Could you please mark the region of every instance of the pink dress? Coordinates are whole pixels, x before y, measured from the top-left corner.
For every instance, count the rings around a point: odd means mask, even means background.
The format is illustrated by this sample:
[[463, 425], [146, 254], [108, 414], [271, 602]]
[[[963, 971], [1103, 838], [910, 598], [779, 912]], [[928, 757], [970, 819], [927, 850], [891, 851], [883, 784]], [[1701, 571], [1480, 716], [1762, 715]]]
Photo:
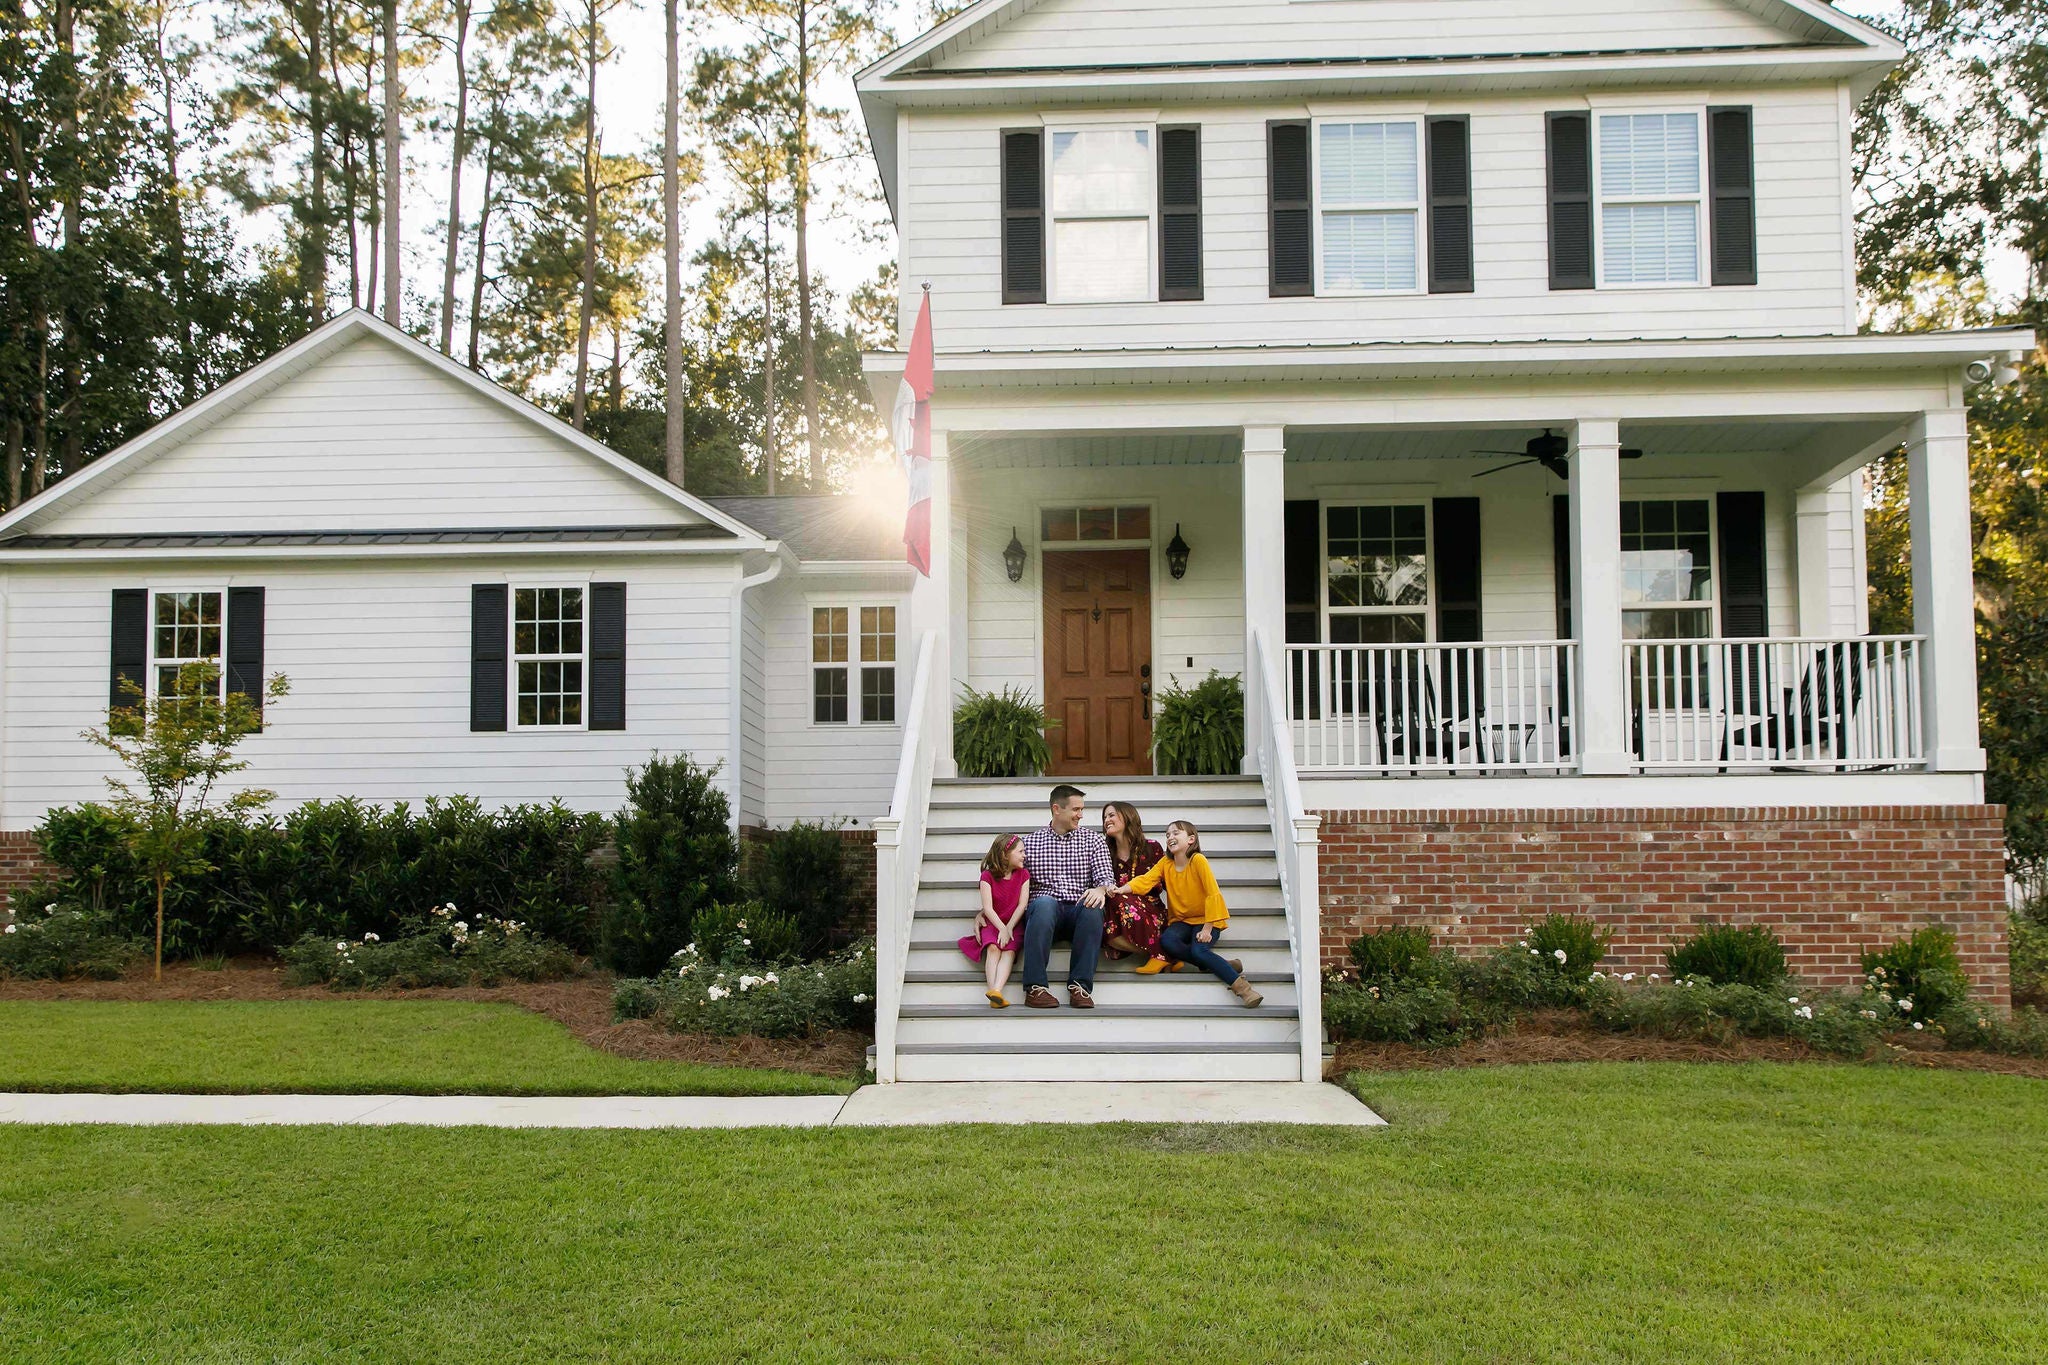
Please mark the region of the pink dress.
[[[1019, 869], [999, 879], [985, 870], [981, 872], [979, 880], [990, 887], [993, 910], [997, 916], [1007, 922], [1017, 909], [1028, 875], [1024, 869]], [[988, 948], [995, 947], [1000, 951], [1013, 951], [1021, 948], [1022, 928], [1021, 921], [1008, 941], [999, 942], [999, 929], [983, 922], [977, 925], [977, 932], [958, 939], [958, 946], [970, 960], [979, 963]]]

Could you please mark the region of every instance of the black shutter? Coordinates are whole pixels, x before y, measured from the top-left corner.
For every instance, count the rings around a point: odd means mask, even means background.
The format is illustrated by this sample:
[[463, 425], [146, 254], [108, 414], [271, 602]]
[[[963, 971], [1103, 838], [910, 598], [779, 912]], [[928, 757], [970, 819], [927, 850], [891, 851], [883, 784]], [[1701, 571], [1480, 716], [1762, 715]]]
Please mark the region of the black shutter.
[[1313, 295], [1313, 244], [1311, 222], [1309, 123], [1305, 120], [1269, 121], [1268, 126], [1269, 256], [1269, 295], [1274, 297]]
[[626, 584], [621, 582], [591, 583], [589, 594], [590, 665], [587, 723], [590, 730], [625, 730]]
[[1159, 298], [1166, 301], [1197, 300], [1203, 298], [1201, 199], [1200, 130], [1196, 125], [1159, 128], [1158, 173], [1161, 240]]
[[474, 731], [504, 731], [507, 726], [508, 590], [505, 584], [477, 584], [472, 587], [472, 684], [470, 729]]
[[1481, 564], [1480, 501], [1477, 497], [1434, 498], [1433, 503], [1433, 546], [1437, 600], [1437, 640], [1447, 642], [1477, 642], [1483, 638], [1481, 612]]
[[225, 653], [226, 691], [248, 697], [260, 716], [264, 697], [263, 677], [264, 661], [265, 591], [263, 587], [235, 587], [228, 590]]
[[1716, 107], [1708, 109], [1711, 249], [1711, 284], [1716, 285], [1754, 285], [1757, 281], [1755, 223], [1752, 112], [1749, 107]]
[[1594, 288], [1591, 151], [1591, 115], [1574, 112], [1546, 113], [1546, 133], [1550, 282], [1551, 290]]
[[1465, 116], [1437, 116], [1427, 118], [1429, 285], [1430, 293], [1471, 292], [1474, 287], [1469, 119]]
[[1567, 495], [1559, 494], [1552, 497], [1553, 542], [1556, 638], [1565, 641], [1572, 638], [1571, 528]]
[[1722, 492], [1717, 497], [1721, 635], [1731, 638], [1762, 638], [1768, 636], [1767, 577], [1765, 545], [1765, 498], [1762, 492]]
[[113, 589], [111, 606], [109, 708], [117, 710], [139, 706], [143, 698], [129, 691], [124, 684], [131, 683], [138, 688], [145, 688], [148, 644], [148, 593], [146, 589]]
[[1320, 643], [1322, 562], [1320, 501], [1313, 499], [1289, 499], [1283, 505], [1283, 563], [1285, 606], [1285, 642], [1292, 644]]
[[1043, 134], [1041, 130], [1011, 130], [1002, 132], [1002, 303], [1043, 303], [1045, 299], [1045, 246]]

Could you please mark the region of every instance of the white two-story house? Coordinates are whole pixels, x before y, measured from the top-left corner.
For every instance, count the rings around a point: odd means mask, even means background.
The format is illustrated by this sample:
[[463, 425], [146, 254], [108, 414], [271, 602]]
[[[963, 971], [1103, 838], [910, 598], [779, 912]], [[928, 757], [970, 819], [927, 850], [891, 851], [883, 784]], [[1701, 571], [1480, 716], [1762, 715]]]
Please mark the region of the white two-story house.
[[[376, 320], [351, 312], [0, 520], [0, 885], [18, 874], [42, 811], [102, 795], [106, 758], [78, 737], [134, 684], [153, 690], [191, 658], [221, 659], [230, 689], [284, 671], [294, 689], [247, 745], [249, 780], [294, 800], [448, 795], [617, 808], [626, 765], [663, 750], [718, 763], [740, 827], [844, 816], [876, 839], [880, 1078], [1318, 1078], [1320, 974], [1361, 930], [1406, 922], [1476, 952], [1557, 910], [1609, 928], [1615, 965], [1644, 971], [1703, 920], [1767, 923], [1809, 980], [1846, 983], [1862, 951], [1931, 921], [1952, 926], [1979, 991], [2005, 995], [2000, 812], [1985, 805], [1977, 728], [1964, 397], [2033, 348], [2028, 331], [1858, 335], [1850, 187], [1852, 109], [1901, 54], [1895, 41], [1815, 0], [1213, 0], [982, 0], [859, 75], [858, 94], [898, 233], [904, 336], [928, 288], [936, 337], [931, 575], [904, 566], [900, 510], [843, 499], [696, 499]], [[975, 866], [994, 835], [1043, 823], [1046, 780], [965, 782], [953, 773], [952, 708], [967, 690], [1022, 689], [1051, 711], [1052, 777], [1138, 804], [1149, 826], [1194, 818], [1233, 912], [1227, 940], [1267, 998], [1249, 1012], [1211, 979], [1104, 970], [1094, 1012], [991, 1011], [954, 943], [973, 915]], [[1913, 633], [1867, 634], [1859, 471], [1903, 443], [1912, 473]], [[1241, 775], [1153, 778], [1150, 727], [1164, 693], [1215, 672], [1240, 679], [1248, 713]], [[886, 411], [905, 356], [866, 358]]]

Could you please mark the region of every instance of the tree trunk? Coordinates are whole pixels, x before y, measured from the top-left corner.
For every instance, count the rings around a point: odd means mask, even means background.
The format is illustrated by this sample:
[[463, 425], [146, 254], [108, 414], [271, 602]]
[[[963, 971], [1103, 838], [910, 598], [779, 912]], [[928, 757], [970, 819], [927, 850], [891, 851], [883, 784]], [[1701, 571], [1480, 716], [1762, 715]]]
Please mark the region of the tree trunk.
[[470, 0], [454, 0], [455, 23], [456, 111], [452, 140], [448, 213], [440, 324], [440, 348], [445, 355], [451, 355], [461, 228], [461, 187], [463, 167], [467, 152], [467, 109], [469, 80], [466, 62], [466, 42], [471, 16]]
[[612, 328], [612, 352], [608, 385], [610, 409], [614, 421], [613, 438], [616, 439], [617, 420], [622, 410], [623, 394], [622, 345], [622, 328], [615, 322]]
[[[59, 474], [80, 466], [84, 354], [83, 323], [75, 302], [76, 290], [67, 288], [59, 298], [63, 320], [62, 399], [59, 406]], [[65, 60], [63, 95], [59, 104], [58, 141], [79, 161], [80, 125], [78, 112], [80, 85], [76, 47], [76, 12], [71, 0], [56, 0], [51, 11], [54, 33]], [[83, 248], [81, 188], [76, 171], [61, 180], [61, 257], [66, 275], [78, 269], [77, 259]]]
[[164, 903], [167, 878], [160, 874], [154, 878], [155, 888], [155, 936], [154, 979], [160, 982], [162, 973], [164, 930]]
[[168, 244], [171, 274], [172, 306], [179, 320], [177, 379], [181, 404], [188, 405], [197, 399], [196, 348], [188, 297], [187, 248], [177, 126], [175, 115], [176, 81], [168, 58], [167, 9], [160, 7], [154, 11], [153, 60], [163, 103], [163, 120], [160, 134], [169, 201]]
[[[480, 345], [483, 294], [485, 285], [490, 223], [498, 155], [498, 140], [494, 135], [488, 143], [476, 234], [475, 259], [472, 283], [468, 329], [468, 367], [481, 374]], [[493, 127], [497, 111], [494, 106]]]
[[765, 174], [762, 188], [763, 206], [764, 358], [764, 464], [767, 494], [776, 493], [778, 456], [776, 410], [774, 311], [773, 305], [770, 185]]
[[[344, 177], [343, 195], [347, 237], [351, 308], [363, 308], [365, 301], [357, 202], [360, 179], [352, 130], [344, 126], [340, 138], [341, 169]], [[332, 7], [322, 7], [323, 22], [330, 24], [326, 34], [328, 58], [331, 70], [328, 74], [316, 73], [316, 79], [330, 79], [334, 89], [343, 91], [347, 88], [338, 40], [331, 27]], [[324, 177], [324, 152], [320, 171]], [[324, 259], [325, 239], [323, 234], [322, 249]]]
[[685, 383], [682, 346], [681, 290], [681, 245], [679, 152], [680, 59], [678, 9], [680, 0], [665, 0], [666, 104], [663, 141], [663, 192], [665, 299], [664, 345], [665, 476], [678, 487], [685, 483], [686, 437]]
[[598, 0], [588, 0], [585, 46], [586, 75], [585, 128], [583, 161], [584, 193], [583, 254], [578, 316], [577, 350], [571, 425], [581, 432], [586, 425], [590, 346], [594, 315], [597, 252], [598, 208], [597, 119], [595, 101], [598, 61]]
[[[383, 218], [381, 165], [372, 128], [366, 126], [364, 130], [363, 168], [368, 196], [366, 222], [370, 225], [368, 266], [365, 272], [362, 307], [369, 311], [376, 312], [380, 275], [382, 235], [380, 227]], [[365, 52], [362, 90], [367, 105], [374, 87], [377, 62], [375, 54]]]
[[385, 0], [383, 45], [384, 145], [383, 229], [384, 233], [384, 320], [394, 327], [402, 326], [402, 277], [400, 240], [403, 173], [402, 168], [402, 89], [399, 76], [398, 14], [397, 0]]
[[37, 230], [38, 217], [18, 121], [7, 122], [7, 147], [26, 253], [33, 266], [33, 274], [22, 289], [27, 320], [16, 324], [17, 345], [35, 355], [19, 462], [27, 486], [25, 494], [17, 489], [14, 501], [17, 506], [24, 496], [33, 496], [42, 490], [46, 465], [48, 378], [48, 279]]
[[325, 0], [310, 0], [301, 11], [308, 49], [308, 122], [310, 141], [309, 191], [301, 230], [299, 282], [312, 321], [317, 323], [326, 317], [327, 273], [326, 187], [327, 133], [326, 79], [323, 66], [322, 40], [331, 10]]
[[799, 349], [808, 459], [808, 480], [813, 493], [824, 489], [824, 452], [820, 429], [813, 322], [812, 282], [808, 265], [808, 206], [811, 147], [809, 131], [810, 80], [811, 75], [808, 27], [809, 0], [793, 0], [797, 29], [797, 148], [794, 169], [794, 224], [799, 316]]

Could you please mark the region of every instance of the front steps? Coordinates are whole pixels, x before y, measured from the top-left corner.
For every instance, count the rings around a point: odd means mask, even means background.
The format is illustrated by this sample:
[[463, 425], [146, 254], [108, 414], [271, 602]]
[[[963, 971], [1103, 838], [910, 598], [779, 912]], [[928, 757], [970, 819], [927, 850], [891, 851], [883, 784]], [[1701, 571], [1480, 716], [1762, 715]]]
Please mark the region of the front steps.
[[1047, 975], [1062, 1007], [1049, 1012], [1022, 1006], [1021, 961], [1006, 991], [1011, 1008], [991, 1010], [983, 995], [983, 975], [956, 947], [975, 919], [979, 862], [998, 833], [1025, 833], [1045, 824], [1052, 780], [938, 780], [933, 785], [897, 1031], [896, 1076], [903, 1081], [1116, 1081], [1301, 1080], [1301, 1039], [1285, 912], [1263, 790], [1255, 778], [1109, 778], [1079, 781], [1088, 792], [1088, 824], [1095, 825], [1104, 800], [1128, 800], [1140, 808], [1149, 836], [1160, 840], [1170, 819], [1195, 823], [1232, 915], [1223, 953], [1241, 959], [1266, 1003], [1248, 1010], [1217, 980], [1192, 968], [1145, 978], [1134, 975], [1141, 958], [1100, 959], [1092, 1012], [1069, 1009], [1064, 988], [1069, 945], [1056, 943]]

